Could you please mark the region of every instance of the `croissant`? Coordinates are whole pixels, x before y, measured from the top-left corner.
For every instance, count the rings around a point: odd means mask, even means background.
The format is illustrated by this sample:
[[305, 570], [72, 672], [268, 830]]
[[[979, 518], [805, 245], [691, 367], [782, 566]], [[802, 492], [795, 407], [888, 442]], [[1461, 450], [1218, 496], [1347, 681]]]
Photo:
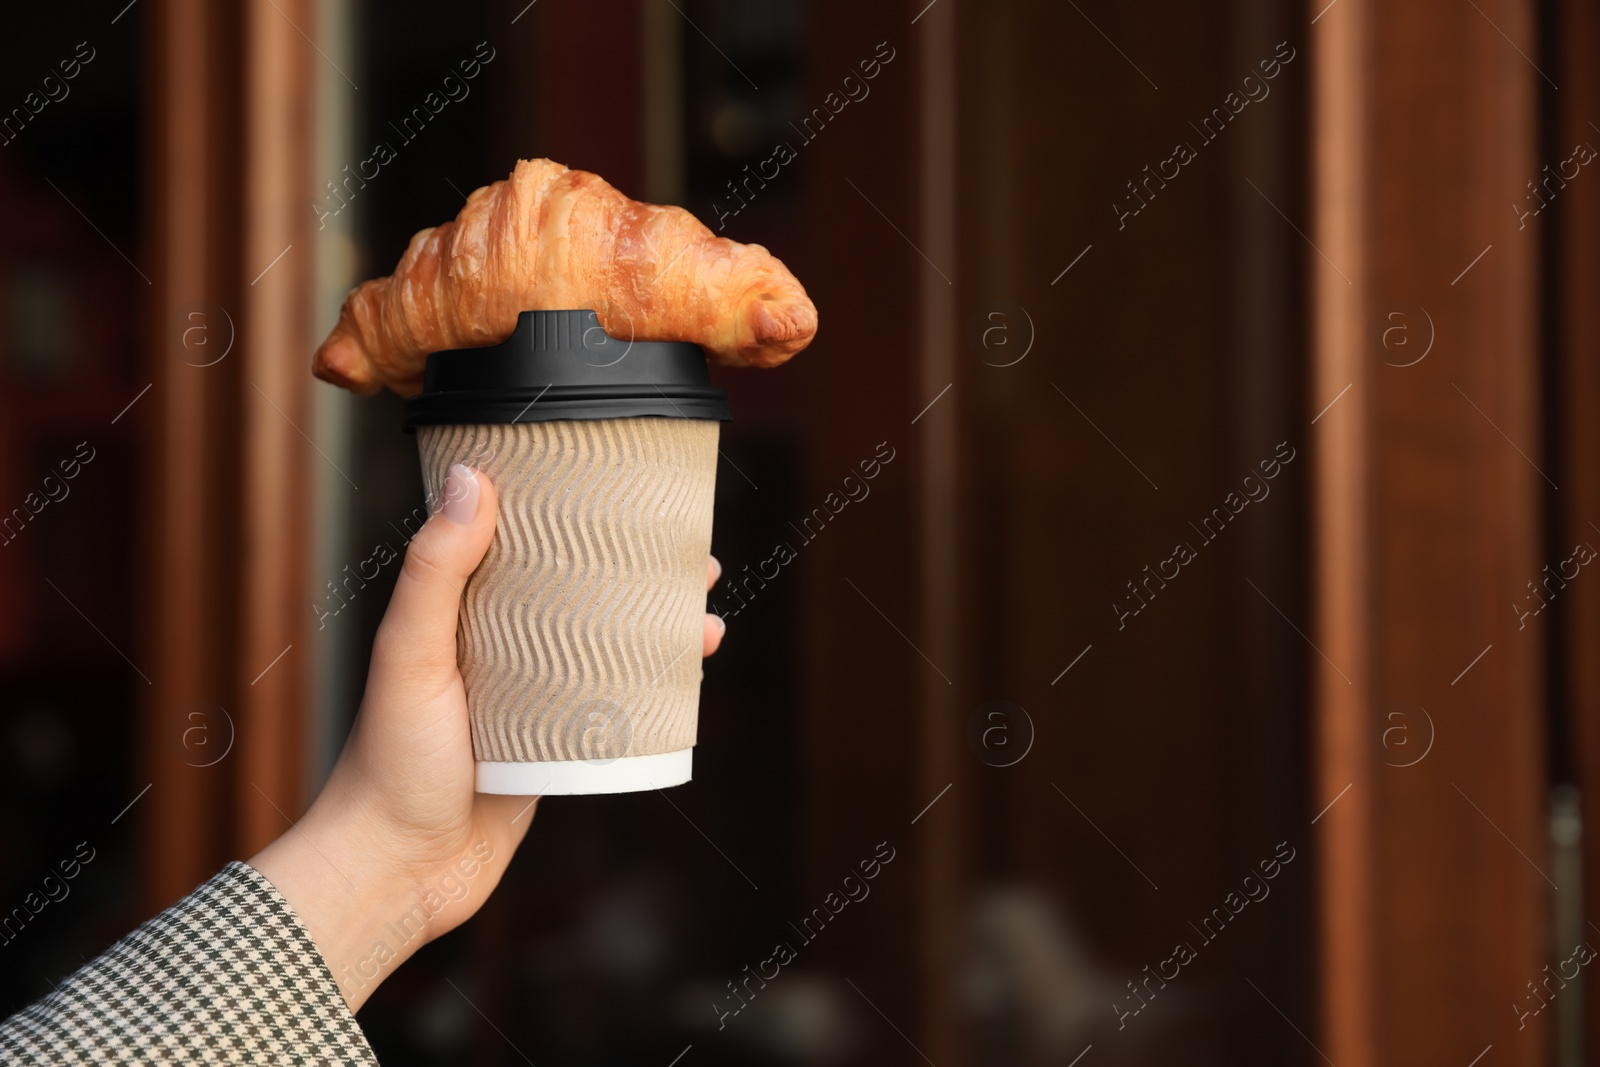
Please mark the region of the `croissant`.
[[796, 278], [764, 248], [716, 237], [687, 210], [632, 201], [596, 175], [540, 159], [519, 161], [508, 179], [474, 191], [454, 221], [416, 233], [392, 275], [364, 282], [346, 297], [338, 323], [314, 354], [316, 376], [369, 396], [385, 386], [406, 397], [420, 391], [426, 354], [434, 351], [490, 345], [509, 337], [522, 310], [593, 309], [609, 335], [630, 339], [689, 341], [701, 345], [715, 361], [728, 365], [770, 367], [784, 362], [810, 342], [817, 328], [817, 311]]

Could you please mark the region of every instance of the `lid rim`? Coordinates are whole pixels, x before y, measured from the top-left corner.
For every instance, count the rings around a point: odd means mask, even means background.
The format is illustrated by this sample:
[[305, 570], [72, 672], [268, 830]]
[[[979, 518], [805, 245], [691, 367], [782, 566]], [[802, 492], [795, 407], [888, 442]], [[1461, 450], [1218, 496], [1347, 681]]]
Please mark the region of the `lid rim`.
[[[427, 357], [422, 392], [408, 399], [403, 427], [408, 432], [421, 425], [464, 424], [505, 424], [542, 421], [611, 419], [638, 416], [731, 421], [725, 391], [711, 384], [704, 352], [692, 343], [677, 341], [624, 341], [601, 330], [594, 309], [521, 311], [512, 334], [498, 345], [433, 352]], [[590, 362], [600, 356], [608, 362]]]
[[521, 400], [492, 400], [458, 401], [453, 397], [439, 396], [436, 403], [425, 405], [408, 404], [402, 429], [408, 431], [427, 425], [511, 425], [550, 421], [587, 421], [636, 417], [676, 418], [697, 421], [732, 421], [725, 400], [715, 396], [663, 398], [624, 397], [545, 402], [531, 405]]

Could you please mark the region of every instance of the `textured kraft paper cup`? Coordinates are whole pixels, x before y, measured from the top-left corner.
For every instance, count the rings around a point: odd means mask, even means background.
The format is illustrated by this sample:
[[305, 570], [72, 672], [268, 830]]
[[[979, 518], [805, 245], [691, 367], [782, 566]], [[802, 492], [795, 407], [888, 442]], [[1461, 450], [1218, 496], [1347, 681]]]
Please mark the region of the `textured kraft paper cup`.
[[407, 428], [415, 430], [429, 504], [438, 507], [449, 467], [459, 461], [488, 475], [499, 498], [496, 531], [486, 556], [465, 587], [458, 631], [458, 656], [469, 706], [479, 791], [531, 795], [628, 792], [688, 782], [697, 727], [705, 599], [720, 421], [728, 417], [724, 395], [709, 384], [703, 353], [691, 344], [625, 341], [603, 333], [593, 311], [524, 312], [512, 337], [496, 347], [432, 354], [426, 367], [423, 392], [408, 403]]

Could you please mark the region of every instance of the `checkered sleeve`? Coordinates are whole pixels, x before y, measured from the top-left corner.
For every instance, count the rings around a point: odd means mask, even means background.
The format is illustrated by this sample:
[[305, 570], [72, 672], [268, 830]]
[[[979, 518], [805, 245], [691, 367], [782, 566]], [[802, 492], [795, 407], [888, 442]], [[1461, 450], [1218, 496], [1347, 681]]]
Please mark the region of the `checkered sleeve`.
[[266, 878], [246, 864], [234, 862], [173, 907], [143, 925], [65, 980], [52, 994], [0, 1024], [0, 1062], [39, 1064], [211, 1064], [376, 1065], [377, 1061], [318, 949], [289, 905]]

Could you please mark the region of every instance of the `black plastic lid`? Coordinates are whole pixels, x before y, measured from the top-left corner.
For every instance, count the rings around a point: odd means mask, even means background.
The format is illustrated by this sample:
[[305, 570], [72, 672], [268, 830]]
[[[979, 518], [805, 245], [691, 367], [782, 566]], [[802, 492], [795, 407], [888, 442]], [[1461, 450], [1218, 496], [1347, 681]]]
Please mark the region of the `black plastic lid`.
[[435, 352], [426, 357], [423, 391], [408, 400], [404, 428], [444, 424], [493, 424], [571, 419], [601, 419], [654, 416], [725, 421], [731, 419], [724, 390], [711, 385], [704, 352], [693, 343], [632, 341], [611, 336], [599, 325], [595, 310], [522, 311], [511, 337], [496, 346]]

